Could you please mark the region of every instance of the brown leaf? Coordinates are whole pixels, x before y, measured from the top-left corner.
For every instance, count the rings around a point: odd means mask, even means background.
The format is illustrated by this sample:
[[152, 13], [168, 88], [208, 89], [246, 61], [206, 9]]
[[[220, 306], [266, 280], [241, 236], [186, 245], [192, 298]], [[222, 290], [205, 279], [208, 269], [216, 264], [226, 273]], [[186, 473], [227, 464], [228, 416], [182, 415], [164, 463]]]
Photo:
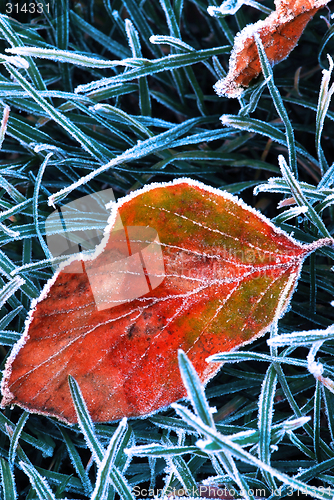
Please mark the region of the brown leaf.
[[235, 38], [234, 44], [229, 63], [229, 71], [226, 77], [216, 83], [215, 88], [218, 95], [235, 98], [240, 96], [249, 83], [261, 73], [261, 66], [254, 36], [255, 32], [260, 36], [269, 62], [273, 65], [285, 59], [297, 44], [307, 24], [319, 9], [326, 5], [331, 0], [275, 0], [276, 10], [266, 18], [244, 28]]

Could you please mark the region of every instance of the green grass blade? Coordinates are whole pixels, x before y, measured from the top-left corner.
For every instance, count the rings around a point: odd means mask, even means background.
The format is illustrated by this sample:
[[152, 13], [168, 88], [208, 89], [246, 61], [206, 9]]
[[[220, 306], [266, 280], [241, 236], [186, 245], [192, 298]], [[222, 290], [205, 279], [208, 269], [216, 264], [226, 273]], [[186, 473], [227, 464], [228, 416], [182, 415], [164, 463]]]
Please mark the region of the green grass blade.
[[85, 492], [87, 496], [92, 493], [92, 485], [88, 474], [83, 465], [82, 461], [78, 452], [76, 448], [65, 429], [60, 428], [60, 430], [64, 439], [70, 459], [80, 479], [83, 486]]
[[25, 463], [22, 460], [19, 465], [28, 477], [37, 495], [39, 500], [56, 500], [56, 498], [47, 482], [31, 464]]
[[289, 155], [289, 164], [292, 171], [297, 180], [298, 178], [297, 159], [295, 141], [293, 128], [278, 90], [273, 81], [273, 74], [272, 69], [265, 52], [261, 39], [257, 33], [254, 36], [256, 42], [263, 73], [274, 104], [279, 115], [285, 127], [286, 135], [286, 139]]
[[69, 384], [73, 401], [77, 415], [80, 428], [85, 438], [88, 447], [92, 453], [93, 457], [97, 464], [100, 464], [102, 461], [105, 453], [101, 445], [98, 440], [95, 432], [93, 423], [90, 416], [78, 385], [74, 378], [69, 374]]
[[15, 429], [11, 437], [11, 441], [9, 451], [9, 463], [12, 468], [14, 463], [17, 448], [20, 437], [24, 426], [29, 417], [29, 413], [25, 410], [21, 415], [15, 427]]
[[333, 93], [334, 93], [334, 83], [329, 89], [329, 83], [333, 70], [334, 65], [332, 58], [328, 55], [329, 65], [329, 70], [323, 70], [323, 75], [319, 94], [318, 99], [318, 103], [316, 119], [316, 144], [319, 162], [322, 175], [328, 170], [328, 166], [321, 146], [321, 138], [323, 130], [324, 123]]
[[[270, 466], [271, 460], [271, 452], [270, 448], [271, 444], [272, 424], [273, 416], [273, 406], [276, 389], [277, 376], [274, 367], [270, 366], [267, 371], [266, 375], [263, 382], [262, 389], [259, 401], [259, 407], [258, 426], [260, 435], [259, 438], [259, 459]], [[271, 475], [265, 472], [264, 476], [269, 487], [274, 490], [278, 487]]]
[[214, 428], [214, 423], [211, 411], [206, 400], [202, 385], [196, 372], [186, 355], [182, 350], [179, 350], [178, 355], [179, 367], [184, 385], [186, 387], [188, 396], [198, 416], [205, 424]]
[[3, 491], [3, 500], [16, 500], [17, 496], [17, 493], [15, 484], [15, 480], [12, 468], [9, 464], [4, 458], [0, 458], [0, 466], [1, 476]]

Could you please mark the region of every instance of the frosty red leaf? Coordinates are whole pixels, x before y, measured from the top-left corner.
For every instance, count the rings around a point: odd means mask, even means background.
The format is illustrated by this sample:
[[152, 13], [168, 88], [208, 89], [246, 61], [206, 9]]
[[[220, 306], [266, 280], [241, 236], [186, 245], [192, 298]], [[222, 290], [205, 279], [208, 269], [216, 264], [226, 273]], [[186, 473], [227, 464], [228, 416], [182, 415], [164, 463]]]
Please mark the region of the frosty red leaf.
[[255, 78], [261, 73], [261, 66], [254, 36], [255, 32], [260, 36], [269, 62], [273, 65], [285, 59], [297, 44], [307, 24], [318, 10], [327, 4], [331, 0], [275, 0], [276, 10], [265, 19], [245, 27], [235, 38], [234, 44], [229, 63], [229, 71], [226, 77], [215, 84], [216, 93], [230, 97], [239, 97], [244, 89]]
[[[87, 274], [70, 272], [65, 268], [57, 273], [46, 285], [40, 297], [32, 306], [24, 333], [8, 358], [2, 383], [3, 405], [16, 404], [33, 412], [54, 416], [66, 422], [77, 422], [68, 384], [68, 375], [74, 376], [79, 385], [93, 420], [99, 422], [150, 414], [186, 396], [178, 368], [177, 351], [183, 349], [193, 364], [204, 384], [219, 370], [219, 363], [206, 363], [207, 356], [223, 351], [229, 351], [252, 341], [267, 331], [271, 324], [284, 314], [298, 279], [303, 260], [315, 248], [333, 243], [329, 238], [310, 245], [302, 245], [277, 228], [259, 213], [228, 193], [189, 179], [180, 179], [166, 184], [152, 184], [121, 199], [114, 208], [110, 218], [105, 240], [93, 257], [85, 257], [85, 265], [91, 262], [107, 264], [116, 244], [114, 226], [120, 215], [124, 227], [149, 227], [158, 234], [164, 265], [164, 279], [156, 288], [141, 296], [101, 310], [96, 305]], [[161, 280], [161, 267], [155, 276]]]

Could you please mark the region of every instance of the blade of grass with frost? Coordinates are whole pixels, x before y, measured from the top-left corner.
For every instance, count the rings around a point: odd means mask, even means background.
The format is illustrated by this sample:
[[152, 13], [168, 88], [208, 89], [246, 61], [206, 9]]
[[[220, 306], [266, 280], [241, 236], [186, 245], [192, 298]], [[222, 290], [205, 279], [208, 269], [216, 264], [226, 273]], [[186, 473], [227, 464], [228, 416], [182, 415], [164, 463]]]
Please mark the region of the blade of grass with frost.
[[314, 461], [315, 461], [315, 456], [314, 452], [309, 449], [293, 432], [288, 432], [288, 436], [292, 444], [298, 449], [307, 457]]
[[[42, 452], [44, 456], [51, 457], [53, 454], [55, 445], [54, 443], [50, 444], [50, 439], [40, 434], [38, 439], [34, 437], [23, 431], [22, 431], [20, 436], [22, 440], [31, 445]], [[8, 435], [8, 429], [15, 429], [15, 425], [6, 417], [0, 412], [0, 427], [1, 431]]]
[[5, 63], [9, 63], [15, 66], [20, 69], [25, 69], [29, 68], [29, 64], [24, 58], [17, 56], [7, 56], [3, 54], [0, 57], [0, 64]]
[[6, 132], [7, 126], [10, 110], [9, 106], [5, 105], [3, 109], [3, 114], [0, 127], [0, 150], [2, 147], [3, 142]]
[[[204, 95], [193, 70], [191, 67], [184, 67], [183, 71], [184, 71], [188, 81], [192, 88], [194, 92], [196, 98], [197, 104], [198, 109], [202, 116], [206, 116], [207, 112], [206, 107], [204, 101]], [[163, 9], [166, 19], [170, 34], [170, 35], [176, 39], [181, 39], [181, 33], [180, 28], [176, 20], [176, 16], [169, 0], [160, 0], [160, 3]], [[171, 49], [171, 53], [172, 55], [175, 49]], [[183, 88], [185, 87], [183, 84]]]
[[[286, 135], [276, 127], [270, 124], [257, 119], [252, 118], [243, 116], [229, 115], [222, 115], [220, 119], [223, 125], [233, 127], [236, 129], [243, 130], [260, 134], [284, 146], [287, 144], [286, 139]], [[311, 154], [302, 146], [297, 144], [296, 147], [296, 151], [300, 154], [306, 158], [311, 162], [317, 165], [317, 162]]]
[[330, 103], [332, 96], [334, 92], [334, 85], [333, 83], [329, 90], [329, 84], [332, 73], [334, 67], [332, 58], [328, 55], [327, 55], [329, 63], [329, 70], [323, 70], [323, 75], [319, 94], [318, 99], [318, 103], [316, 119], [316, 144], [319, 163], [322, 176], [328, 169], [328, 165], [323, 152], [321, 145], [321, 139], [324, 123]]
[[28, 464], [21, 461], [20, 466], [25, 473], [28, 477], [32, 486], [36, 492], [39, 500], [56, 500], [56, 498], [47, 482], [31, 464]]
[[20, 203], [24, 201], [25, 201], [25, 197], [12, 185], [1, 175], [0, 176], [0, 187], [4, 189], [8, 194], [15, 202], [16, 203]]
[[233, 15], [244, 5], [250, 6], [255, 8], [260, 11], [268, 15], [272, 12], [272, 9], [266, 7], [254, 0], [226, 0], [218, 7], [208, 7], [207, 11], [208, 11], [209, 15], [214, 16], [220, 16]]
[[[139, 104], [142, 116], [143, 115], [151, 116], [151, 103], [149, 89], [147, 79], [146, 77], [142, 77], [138, 79], [139, 91]], [[129, 19], [125, 19], [125, 26], [129, 44], [132, 54], [133, 58], [142, 58], [142, 54], [140, 42], [138, 33]]]
[[304, 212], [312, 224], [317, 228], [319, 232], [323, 237], [327, 237], [331, 238], [331, 234], [329, 232], [321, 219], [310, 203], [308, 201], [304, 195], [302, 189], [297, 180], [293, 174], [290, 170], [284, 158], [281, 154], [279, 157], [279, 165], [282, 171], [282, 175], [288, 184], [291, 190], [291, 192], [298, 205], [302, 207], [307, 207], [307, 212]]
[[29, 417], [29, 413], [25, 410], [21, 415], [15, 427], [14, 432], [11, 433], [10, 438], [10, 445], [8, 458], [10, 466], [13, 467], [19, 440], [21, 436], [21, 434], [25, 424]]
[[[151, 167], [154, 169], [159, 170], [176, 160], [191, 160], [191, 162], [196, 161], [219, 161], [220, 165], [227, 165], [233, 168], [247, 167], [255, 169], [265, 170], [273, 172], [280, 170], [276, 167], [264, 162], [253, 160], [247, 158], [240, 160], [240, 155], [232, 155], [228, 156], [222, 151], [218, 152], [209, 150], [204, 151], [197, 150], [193, 151], [188, 151], [174, 154], [165, 160], [162, 160]], [[210, 172], [210, 167], [200, 166], [200, 172], [202, 175], [205, 171]], [[192, 173], [196, 173], [195, 167]], [[181, 172], [185, 175], [184, 171]]]
[[208, 453], [216, 453], [222, 451], [236, 457], [237, 459], [256, 467], [271, 474], [286, 485], [294, 490], [300, 490], [320, 500], [324, 499], [328, 500], [332, 500], [332, 496], [328, 494], [316, 487], [309, 486], [309, 485], [286, 475], [264, 463], [243, 449], [238, 445], [230, 440], [227, 436], [219, 434], [218, 432], [207, 426], [188, 410], [177, 403], [173, 403], [172, 406], [179, 415], [190, 425], [197, 429], [198, 432], [205, 435], [208, 441], [198, 441], [197, 444], [202, 450]]
[[[160, 0], [160, 4], [162, 8], [167, 24], [170, 35], [176, 38], [181, 38], [179, 27], [177, 22], [172, 8], [168, 0]], [[179, 98], [181, 104], [186, 108], [186, 104], [183, 89], [187, 88], [186, 77], [186, 69], [178, 68], [171, 71], [171, 75]], [[171, 47], [169, 56], [174, 55], [179, 51]], [[162, 49], [159, 47], [161, 51]]]
[[127, 113], [121, 109], [111, 105], [102, 103], [101, 105], [100, 103], [90, 107], [93, 111], [100, 112], [104, 115], [109, 115], [119, 119], [120, 123], [126, 123], [133, 129], [137, 131], [141, 136], [150, 137], [154, 137], [154, 134], [143, 124], [135, 117]]
[[174, 476], [180, 483], [185, 491], [192, 497], [199, 497], [197, 485], [195, 480], [187, 464], [183, 458], [179, 456], [174, 456], [166, 459], [168, 465], [168, 469], [172, 472]]
[[193, 407], [199, 418], [209, 426], [214, 428], [215, 426], [211, 410], [206, 400], [203, 388], [197, 373], [186, 355], [180, 348], [178, 354], [178, 359], [179, 367], [183, 383], [187, 390], [187, 396], [191, 402]]
[[159, 57], [162, 53], [160, 48], [150, 45], [148, 41], [150, 37], [154, 34], [152, 30], [151, 26], [145, 14], [144, 5], [139, 7], [137, 0], [123, 0], [123, 4], [125, 5], [127, 11], [130, 15], [131, 19], [149, 50], [155, 57]]
[[287, 210], [286, 210], [277, 216], [270, 220], [276, 225], [278, 225], [281, 223], [291, 219], [292, 218], [297, 217], [301, 215], [306, 213], [308, 209], [307, 207], [294, 207]]
[[[16, 276], [16, 283], [21, 289], [30, 299], [35, 298], [39, 295], [39, 289], [35, 285], [30, 278], [26, 277], [24, 279]], [[0, 265], [2, 270], [2, 274], [10, 275], [16, 268], [15, 264], [10, 260], [4, 252], [0, 248]], [[11, 281], [11, 286], [16, 287], [14, 281]], [[24, 280], [18, 284], [18, 279]]]
[[[150, 445], [135, 446], [124, 451], [130, 456], [138, 456], [143, 457], [147, 456], [162, 457], [175, 454], [176, 455], [180, 455], [192, 453], [199, 456], [206, 456], [206, 454], [193, 445], [185, 446], [175, 446], [156, 444], [148, 444]], [[287, 420], [278, 424], [272, 425], [272, 440], [274, 441], [281, 437], [286, 433], [304, 426], [307, 422], [311, 420], [311, 417], [303, 417], [293, 420]], [[229, 436], [230, 439], [243, 447], [259, 443], [259, 430], [253, 429], [248, 430], [238, 432]]]
[[[178, 350], [178, 356], [179, 366], [183, 382], [187, 390], [187, 396], [190, 400], [199, 419], [209, 426], [215, 429], [215, 425], [213, 420], [211, 411], [207, 402], [201, 382], [195, 370], [185, 354], [182, 350]], [[233, 477], [241, 489], [245, 489], [247, 492], [246, 484], [235, 468], [234, 462], [228, 454], [220, 453], [218, 457], [225, 469], [227, 473]], [[249, 500], [254, 497], [246, 495], [244, 496]]]
[[318, 204], [316, 208], [317, 208], [317, 212], [320, 213], [324, 211], [325, 209], [330, 207], [334, 202], [334, 194], [332, 194], [330, 195], [324, 199], [324, 201]]
[[37, 236], [47, 259], [52, 259], [52, 255], [49, 250], [49, 249], [44, 240], [40, 231], [39, 224], [38, 203], [39, 193], [44, 172], [49, 160], [53, 156], [53, 152], [48, 153], [39, 169], [34, 189], [33, 200], [33, 215], [35, 228]]
[[130, 457], [134, 456], [145, 457], [149, 456], [151, 457], [162, 458], [170, 456], [176, 456], [185, 454], [194, 453], [204, 457], [206, 454], [198, 450], [197, 446], [176, 446], [152, 444], [148, 445], [138, 446], [124, 450]]
[[238, 114], [240, 116], [249, 116], [249, 114], [253, 113], [256, 109], [265, 87], [268, 81], [264, 80], [252, 93], [250, 97], [249, 102], [248, 104], [243, 105]]
[[284, 356], [272, 356], [260, 353], [248, 352], [236, 352], [232, 353], [226, 352], [227, 353], [222, 352], [214, 355], [207, 358], [207, 362], [223, 362], [225, 363], [251, 361], [261, 361], [271, 363], [288, 364], [294, 366], [298, 366], [302, 367], [307, 368], [307, 362], [296, 358], [292, 358]]
[[27, 271], [27, 272], [35, 270], [44, 269], [51, 266], [51, 267], [55, 267], [68, 260], [68, 256], [66, 255], [64, 256], [56, 257], [50, 258], [52, 259], [47, 259], [36, 262], [30, 263], [25, 264], [16, 268], [15, 270], [11, 272], [11, 276], [14, 276], [22, 271]]
[[[273, 192], [291, 195], [291, 189], [288, 182], [284, 179], [280, 178], [269, 178], [266, 184], [259, 186], [254, 189], [254, 194], [256, 195], [260, 192]], [[298, 184], [304, 196], [308, 198], [310, 203], [317, 200], [323, 201], [327, 193], [331, 193], [331, 191], [325, 190], [320, 190], [316, 187], [304, 182], [299, 182]], [[297, 207], [302, 209], [303, 207]]]
[[30, 84], [13, 66], [6, 64], [6, 68], [8, 71], [21, 85], [42, 108], [48, 113], [50, 117], [70, 134], [74, 139], [80, 143], [82, 147], [94, 157], [102, 161], [106, 161], [106, 156], [101, 152], [101, 148], [97, 142], [85, 134], [67, 117], [61, 113], [44, 99], [38, 93]]
[[[8, 23], [9, 18], [1, 13], [0, 16], [0, 30], [2, 34], [7, 41], [13, 48], [17, 48], [24, 45], [20, 38], [17, 34], [12, 28], [9, 22]], [[29, 66], [26, 70], [37, 90], [45, 90], [46, 92], [47, 88], [43, 79], [35, 63], [31, 57], [28, 57], [27, 62]], [[48, 102], [51, 104], [51, 101]]]
[[162, 35], [154, 35], [150, 37], [150, 41], [152, 44], [167, 45], [168, 45], [175, 48], [189, 52], [193, 52], [197, 50], [192, 47], [192, 46], [184, 42], [180, 39], [174, 36]]
[[11, 229], [4, 225], [5, 224], [0, 223], [0, 230], [2, 231], [11, 238], [15, 239], [19, 237], [20, 235], [20, 233]]
[[[268, 465], [271, 465], [271, 439], [273, 415], [274, 410], [273, 407], [274, 399], [276, 391], [277, 377], [274, 366], [272, 364], [267, 371], [262, 386], [262, 388], [259, 400], [258, 425], [259, 433], [259, 442], [258, 446], [259, 454], [259, 459]], [[272, 490], [276, 490], [277, 485], [271, 474], [264, 472], [263, 475], [268, 485]]]
[[332, 439], [333, 441], [334, 439], [334, 407], [333, 409], [334, 403], [334, 398], [333, 393], [328, 390], [325, 388], [323, 388], [323, 398], [325, 407], [325, 411], [328, 425]]
[[121, 498], [124, 499], [133, 500], [130, 487], [125, 479], [115, 466], [115, 461], [118, 450], [121, 446], [127, 430], [127, 422], [124, 417], [121, 422], [120, 422], [111, 439], [98, 470], [97, 477], [94, 490], [91, 497], [91, 500], [98, 500], [106, 498], [110, 484], [112, 483], [117, 490]]
[[312, 330], [279, 335], [273, 338], [267, 340], [268, 345], [278, 347], [289, 345], [294, 347], [298, 347], [301, 345], [306, 345], [311, 344], [315, 342], [322, 341], [330, 341], [334, 340], [334, 325], [330, 325], [326, 330]]
[[12, 468], [9, 464], [4, 458], [0, 458], [0, 469], [1, 473], [2, 485], [3, 500], [15, 500], [17, 497], [17, 493], [15, 484], [15, 480]]
[[[56, 43], [57, 47], [62, 50], [67, 50], [69, 41], [69, 0], [57, 0], [55, 7]], [[68, 64], [64, 64], [61, 69], [62, 77], [65, 90], [70, 91], [72, 90], [72, 84], [71, 77]]]
[[198, 133], [193, 134], [182, 139], [177, 140], [169, 145], [169, 147], [174, 148], [181, 146], [193, 144], [197, 144], [203, 142], [209, 142], [215, 140], [224, 139], [222, 138], [229, 137], [236, 132], [234, 130], [231, 126], [231, 128], [227, 128], [222, 130], [215, 130]]
[[294, 131], [285, 108], [280, 94], [274, 83], [273, 72], [265, 51], [259, 34], [255, 31], [254, 38], [256, 43], [262, 70], [265, 79], [274, 104], [278, 114], [280, 117], [285, 127], [286, 135], [286, 142], [289, 154], [289, 165], [297, 180], [298, 178], [297, 160]]
[[21, 277], [15, 276], [12, 280], [7, 283], [0, 291], [0, 308], [4, 305], [13, 294], [24, 284], [25, 284], [25, 280]]
[[77, 383], [73, 377], [69, 374], [69, 384], [72, 397], [75, 408], [77, 415], [80, 428], [85, 438], [88, 447], [92, 453], [93, 458], [97, 465], [100, 465], [103, 459], [105, 451], [102, 446], [99, 442], [95, 433], [94, 426], [81, 393], [80, 389]]
[[[86, 35], [88, 35], [98, 43], [110, 52], [117, 57], [121, 59], [127, 58], [131, 55], [128, 47], [125, 47], [119, 43], [95, 28], [72, 10], [69, 11], [71, 23], [77, 27], [80, 31]], [[108, 10], [106, 3], [105, 5], [106, 9]]]
[[[321, 463], [309, 468], [307, 471], [300, 473], [295, 476], [296, 479], [301, 480], [307, 482], [313, 479], [317, 479], [323, 471], [327, 471], [331, 470], [334, 464], [334, 458], [323, 461]], [[288, 485], [284, 485], [280, 487], [280, 498], [284, 498], [284, 495], [291, 496], [291, 489]], [[277, 500], [277, 494], [273, 494], [266, 500]], [[301, 492], [304, 496], [304, 492], [302, 489]], [[326, 491], [326, 487], [322, 491]], [[328, 492], [329, 491], [327, 487]]]
[[[202, 62], [216, 55], [226, 54], [230, 52], [230, 46], [215, 47], [217, 48], [199, 50], [193, 53], [181, 54], [175, 54], [151, 61], [149, 60], [145, 60], [145, 65], [131, 70], [113, 77], [107, 78], [103, 78], [97, 81], [94, 81], [88, 84], [79, 85], [74, 91], [76, 93], [85, 93], [94, 91], [102, 87], [112, 86], [115, 84], [124, 83], [143, 76], [152, 75], [159, 72], [171, 70]], [[125, 65], [124, 60], [120, 62], [116, 61], [119, 65]]]
[[314, 433], [313, 446], [316, 459], [317, 462], [321, 462], [322, 458], [321, 456], [320, 437], [320, 433], [321, 411], [321, 389], [322, 385], [318, 379], [316, 379], [315, 389], [314, 396], [314, 414], [313, 412], [314, 418]]
[[60, 427], [60, 431], [64, 439], [70, 459], [80, 479], [83, 486], [85, 492], [87, 496], [90, 495], [93, 489], [89, 476], [83, 465], [81, 458], [77, 450], [69, 436], [66, 431], [66, 430]]
[[140, 158], [161, 150], [166, 149], [171, 145], [169, 144], [181, 135], [186, 133], [202, 119], [198, 118], [193, 118], [177, 125], [173, 128], [139, 143], [134, 147], [126, 151], [112, 160], [108, 163], [96, 169], [89, 174], [83, 177], [78, 181], [54, 194], [49, 199], [48, 203], [53, 206], [54, 203], [62, 199], [73, 190], [87, 183], [101, 173], [115, 166], [131, 160]]
[[148, 59], [136, 57], [119, 60], [107, 60], [94, 57], [90, 57], [85, 54], [81, 54], [77, 52], [65, 50], [34, 47], [27, 47], [23, 46], [9, 49], [6, 49], [7, 52], [23, 56], [29, 56], [38, 58], [51, 60], [56, 62], [65, 63], [70, 63], [79, 66], [83, 66], [87, 68], [104, 69], [120, 66], [140, 68], [146, 65], [151, 65], [152, 61]]
[[6, 330], [2, 330], [0, 327], [0, 344], [6, 346], [8, 346], [12, 347], [20, 338], [21, 336], [22, 335], [14, 331]]

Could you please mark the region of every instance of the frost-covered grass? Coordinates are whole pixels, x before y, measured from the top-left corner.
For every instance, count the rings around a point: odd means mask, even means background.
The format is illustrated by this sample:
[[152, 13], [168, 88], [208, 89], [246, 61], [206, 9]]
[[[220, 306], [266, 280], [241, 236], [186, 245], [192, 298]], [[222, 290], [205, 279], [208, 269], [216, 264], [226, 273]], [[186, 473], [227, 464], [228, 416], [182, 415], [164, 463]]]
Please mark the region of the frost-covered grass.
[[[0, 333], [2, 364], [23, 330], [31, 300], [37, 297], [45, 281], [53, 274], [45, 238], [44, 220], [52, 210], [47, 201], [66, 202], [108, 187], [119, 197], [148, 183], [187, 176], [239, 195], [249, 204], [261, 210], [278, 225], [304, 243], [334, 234], [333, 112], [330, 104], [332, 63], [325, 55], [331, 52], [333, 31], [327, 9], [316, 15], [292, 55], [274, 69], [274, 79], [259, 44], [266, 81], [253, 86], [240, 101], [217, 97], [212, 87], [225, 73], [235, 33], [273, 8], [272, 0], [241, 7], [233, 16], [213, 17], [206, 12], [217, 13], [218, 0], [88, 0], [84, 2], [42, 0], [44, 15], [21, 13], [6, 17], [4, 1], [0, 5], [0, 112], [1, 116], [0, 207]], [[243, 492], [243, 498], [291, 498], [292, 490], [299, 487], [301, 497], [332, 499], [334, 492], [334, 454], [332, 443], [334, 434], [333, 309], [334, 282], [332, 268], [333, 249], [324, 248], [311, 255], [306, 262], [290, 310], [272, 331], [270, 345], [262, 338], [238, 353], [220, 355], [226, 364], [204, 393], [185, 356], [180, 352], [180, 366], [190, 399], [150, 418], [93, 426], [74, 379], [70, 385], [80, 418], [80, 425], [71, 428], [52, 419], [8, 408], [0, 413], [0, 464], [3, 499], [101, 499], [149, 497], [159, 489], [159, 496], [183, 489], [196, 496], [209, 485]]]

